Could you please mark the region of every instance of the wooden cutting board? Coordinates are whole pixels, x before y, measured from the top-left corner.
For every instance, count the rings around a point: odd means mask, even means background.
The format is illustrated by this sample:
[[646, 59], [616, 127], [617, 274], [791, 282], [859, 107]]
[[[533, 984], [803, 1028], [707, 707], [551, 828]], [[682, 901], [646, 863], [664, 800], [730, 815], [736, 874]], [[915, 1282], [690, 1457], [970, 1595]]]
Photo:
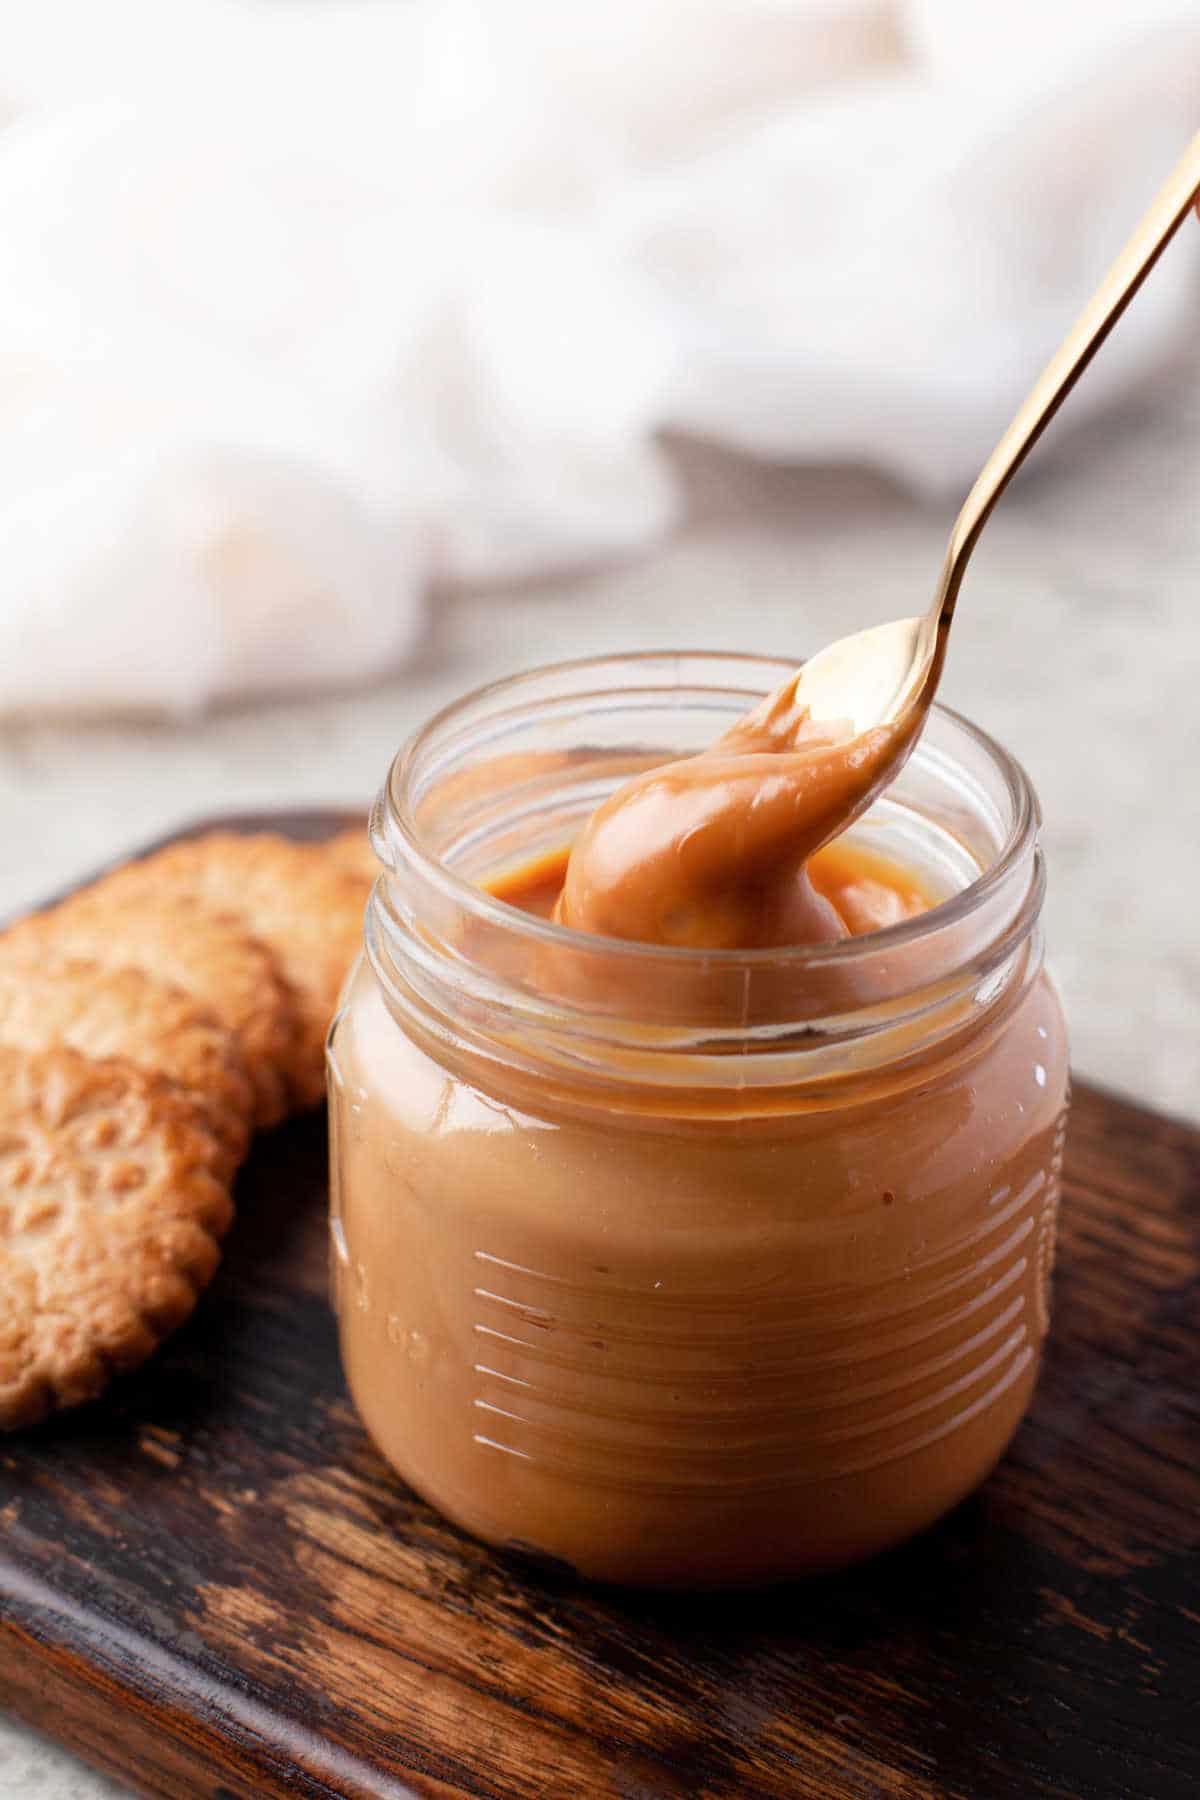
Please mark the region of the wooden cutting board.
[[[570, 1800], [718, 1800], [786, 1795], [816, 1800], [1192, 1799], [1200, 1790], [1200, 1133], [1081, 1086], [1068, 1145], [1054, 1337], [1036, 1402], [1009, 1455], [983, 1490], [917, 1543], [842, 1577], [747, 1596], [669, 1598], [590, 1589], [520, 1567], [461, 1536], [401, 1485], [366, 1441], [346, 1397], [326, 1295], [325, 1120], [312, 1116], [261, 1139], [238, 1185], [239, 1214], [221, 1274], [193, 1320], [152, 1364], [98, 1404], [0, 1446], [0, 1702], [149, 1796], [269, 1797], [552, 1796]], [[233, 822], [319, 836], [341, 821], [331, 814]]]

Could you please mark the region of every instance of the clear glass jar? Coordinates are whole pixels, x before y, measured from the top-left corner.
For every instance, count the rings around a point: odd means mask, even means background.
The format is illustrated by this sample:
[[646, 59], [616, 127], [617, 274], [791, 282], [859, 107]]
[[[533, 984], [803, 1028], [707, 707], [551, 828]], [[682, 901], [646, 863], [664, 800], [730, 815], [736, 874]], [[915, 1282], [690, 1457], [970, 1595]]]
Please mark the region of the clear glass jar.
[[574, 934], [501, 903], [476, 885], [486, 875], [568, 841], [592, 809], [633, 768], [701, 748], [787, 674], [787, 664], [744, 656], [687, 654], [595, 660], [534, 672], [480, 691], [438, 715], [397, 756], [375, 809], [372, 836], [385, 867], [368, 911], [365, 954], [349, 980], [330, 1041], [333, 1270], [344, 1366], [362, 1420], [397, 1472], [448, 1516], [490, 1542], [562, 1561], [590, 1578], [668, 1586], [763, 1582], [842, 1565], [905, 1539], [962, 1499], [995, 1465], [1034, 1389], [1045, 1332], [1067, 1093], [1067, 1049], [1060, 1007], [1042, 966], [1037, 802], [1018, 764], [967, 721], [939, 709], [899, 781], [854, 829], [863, 842], [914, 868], [948, 898], [923, 917], [841, 944], [731, 954], [662, 949]]

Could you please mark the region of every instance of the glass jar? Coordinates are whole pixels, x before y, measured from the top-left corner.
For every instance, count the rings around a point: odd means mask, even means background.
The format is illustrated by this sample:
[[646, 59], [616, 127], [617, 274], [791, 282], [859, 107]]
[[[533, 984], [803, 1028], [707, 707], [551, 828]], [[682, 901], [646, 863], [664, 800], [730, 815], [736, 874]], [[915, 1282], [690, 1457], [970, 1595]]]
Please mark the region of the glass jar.
[[385, 868], [368, 909], [365, 951], [344, 992], [329, 1044], [333, 1266], [344, 1365], [355, 1404], [376, 1443], [403, 1478], [454, 1521], [492, 1543], [563, 1562], [589, 1578], [667, 1586], [765, 1582], [843, 1565], [907, 1538], [961, 1500], [995, 1465], [1028, 1407], [1045, 1338], [1067, 1091], [1067, 1048], [1059, 1004], [1041, 963], [1043, 874], [1035, 796], [1017, 763], [964, 719], [937, 709], [908, 768], [853, 831], [946, 897], [922, 917], [835, 945], [720, 953], [660, 948], [579, 935], [505, 905], [478, 886], [483, 877], [563, 844], [629, 771], [706, 745], [788, 673], [788, 665], [747, 656], [688, 654], [599, 659], [542, 670], [491, 686], [442, 712], [399, 753], [375, 807], [372, 837]]

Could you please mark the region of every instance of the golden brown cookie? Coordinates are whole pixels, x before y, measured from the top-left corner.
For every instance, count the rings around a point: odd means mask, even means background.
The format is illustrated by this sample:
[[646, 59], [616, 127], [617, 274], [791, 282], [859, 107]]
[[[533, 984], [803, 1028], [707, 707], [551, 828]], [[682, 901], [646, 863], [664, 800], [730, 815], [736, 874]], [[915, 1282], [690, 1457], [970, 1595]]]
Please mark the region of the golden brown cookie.
[[244, 928], [269, 948], [296, 997], [300, 1027], [289, 1069], [292, 1104], [302, 1109], [319, 1103], [324, 1096], [324, 1043], [343, 979], [361, 944], [363, 914], [371, 883], [360, 873], [352, 873], [329, 857], [326, 845], [296, 843], [275, 834], [242, 835], [218, 832], [173, 844], [102, 879], [90, 892], [96, 901], [125, 906], [148, 896], [169, 914], [179, 896], [239, 918]]
[[254, 1111], [254, 1092], [235, 1037], [217, 1019], [183, 992], [134, 967], [110, 968], [94, 961], [47, 956], [25, 961], [0, 953], [0, 1044], [32, 1051], [65, 1045], [90, 1058], [120, 1057], [176, 1083], [196, 1105], [218, 1146], [217, 1173], [229, 1178], [247, 1153]]
[[176, 889], [157, 894], [143, 882], [124, 893], [105, 882], [83, 890], [56, 907], [18, 922], [0, 937], [0, 959], [55, 956], [94, 961], [108, 968], [133, 967], [180, 989], [214, 1015], [235, 1038], [254, 1091], [254, 1125], [261, 1129], [279, 1122], [288, 1109], [287, 1075], [295, 1060], [299, 1019], [295, 999], [268, 948], [251, 936], [239, 918], [217, 916]]
[[211, 1171], [211, 1140], [190, 1103], [170, 1084], [118, 1059], [92, 1061], [65, 1047], [38, 1053], [0, 1046], [0, 1428], [13, 1429], [98, 1395], [114, 1373], [138, 1366], [190, 1313], [219, 1263], [218, 1241], [233, 1217], [229, 1192]]
[[369, 890], [381, 872], [382, 866], [376, 856], [367, 833], [366, 820], [360, 825], [340, 832], [322, 846], [324, 855], [329, 862], [364, 883]]

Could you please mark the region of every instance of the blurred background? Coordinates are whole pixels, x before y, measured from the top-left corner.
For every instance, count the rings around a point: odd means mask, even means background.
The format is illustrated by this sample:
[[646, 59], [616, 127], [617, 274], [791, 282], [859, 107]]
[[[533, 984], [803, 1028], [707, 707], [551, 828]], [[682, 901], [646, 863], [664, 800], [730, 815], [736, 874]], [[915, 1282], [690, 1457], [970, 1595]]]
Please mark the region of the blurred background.
[[[182, 821], [235, 809], [368, 801], [403, 735], [464, 688], [539, 661], [633, 647], [735, 647], [799, 657], [836, 635], [926, 606], [960, 497], [1028, 386], [1200, 120], [1200, 21], [1193, 0], [1014, 0], [987, 10], [952, 0], [606, 0], [599, 8], [500, 0], [6, 0], [0, 49], [0, 914], [9, 914]], [[1200, 1113], [1196, 670], [1200, 645], [1200, 226], [1177, 242], [985, 533], [963, 596], [943, 697], [1002, 739], [1029, 767], [1043, 799], [1050, 870], [1049, 935], [1081, 1073], [1180, 1114]], [[55, 1800], [117, 1792], [26, 1733], [0, 1726], [0, 1791]]]

